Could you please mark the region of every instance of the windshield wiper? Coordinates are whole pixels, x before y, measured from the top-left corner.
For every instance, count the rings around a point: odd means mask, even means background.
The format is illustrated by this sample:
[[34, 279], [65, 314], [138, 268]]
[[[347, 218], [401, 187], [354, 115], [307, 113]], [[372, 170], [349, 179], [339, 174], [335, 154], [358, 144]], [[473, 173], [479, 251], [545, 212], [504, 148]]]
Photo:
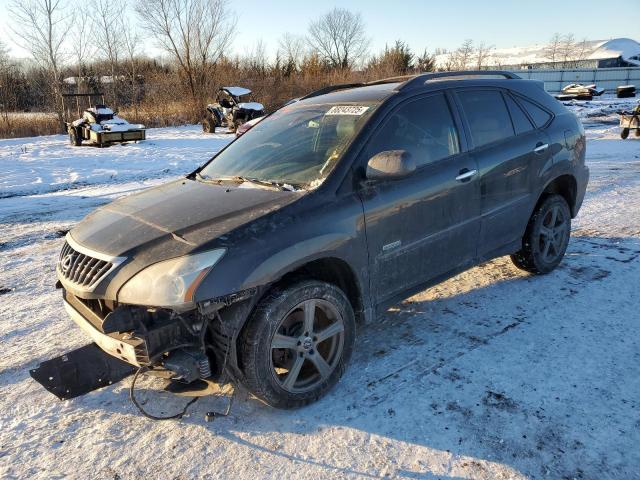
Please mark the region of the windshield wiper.
[[195, 175], [196, 179], [204, 183], [215, 183], [219, 185], [220, 181], [207, 176], [203, 176], [200, 172], [196, 172]]
[[283, 191], [293, 191], [304, 188], [302, 186], [281, 182], [274, 181], [242, 176], [238, 176], [214, 178], [202, 176], [199, 172], [195, 174], [197, 179], [205, 183], [221, 184], [227, 182], [241, 184], [245, 182], [267, 187], [276, 188]]
[[296, 188], [292, 185], [284, 183], [273, 181], [247, 177], [241, 176], [237, 176], [236, 179], [242, 183], [245, 182], [252, 183], [258, 185], [273, 187], [277, 188], [284, 191], [294, 191]]
[[196, 179], [204, 183], [216, 184], [219, 185], [226, 182], [229, 183], [241, 183], [245, 180], [241, 180], [237, 177], [225, 177], [215, 178], [202, 175], [199, 171], [196, 174]]

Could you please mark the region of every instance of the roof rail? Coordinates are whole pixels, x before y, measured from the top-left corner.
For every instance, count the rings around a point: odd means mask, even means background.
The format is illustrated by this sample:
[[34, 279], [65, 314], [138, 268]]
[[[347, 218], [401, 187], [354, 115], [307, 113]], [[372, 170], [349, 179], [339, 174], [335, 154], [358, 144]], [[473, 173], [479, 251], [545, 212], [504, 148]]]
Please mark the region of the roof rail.
[[495, 77], [499, 76], [508, 79], [521, 79], [521, 77], [511, 72], [498, 70], [469, 70], [467, 71], [439, 72], [424, 73], [413, 76], [400, 85], [394, 90], [398, 91], [402, 91], [424, 85], [427, 82], [433, 80], [445, 80], [449, 78], [462, 77], [460, 78], [479, 77]]
[[378, 85], [390, 83], [394, 83], [403, 82], [412, 79], [417, 75], [407, 75], [391, 77], [386, 78], [378, 80], [369, 81], [365, 85], [369, 86], [372, 85]]
[[335, 91], [353, 88], [402, 82], [394, 90], [398, 92], [424, 85], [427, 81], [434, 80], [442, 80], [454, 77], [493, 77], [500, 76], [509, 79], [521, 79], [521, 77], [511, 72], [496, 70], [471, 70], [467, 71], [439, 72], [432, 72], [413, 75], [396, 76], [368, 82], [348, 83], [332, 85], [321, 88], [297, 99], [302, 100], [330, 93]]
[[417, 75], [406, 75], [402, 76], [391, 77], [368, 82], [350, 83], [332, 85], [319, 89], [299, 98], [301, 100], [330, 93], [334, 91], [360, 87], [403, 82], [413, 78]]
[[322, 95], [335, 91], [340, 90], [365, 86], [367, 84], [361, 83], [346, 83], [344, 84], [339, 84], [327, 86], [312, 92], [304, 96], [303, 96], [298, 100], [302, 100]]

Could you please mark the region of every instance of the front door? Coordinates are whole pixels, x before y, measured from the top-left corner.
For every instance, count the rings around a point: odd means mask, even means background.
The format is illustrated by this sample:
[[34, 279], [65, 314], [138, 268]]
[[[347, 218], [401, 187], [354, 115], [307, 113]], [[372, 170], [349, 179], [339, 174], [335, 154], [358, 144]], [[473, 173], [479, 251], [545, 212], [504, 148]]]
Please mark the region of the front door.
[[458, 124], [454, 119], [447, 97], [442, 92], [406, 101], [398, 106], [384, 121], [374, 134], [365, 149], [362, 164], [378, 152], [392, 150], [407, 150], [416, 162], [416, 171], [403, 179], [387, 180], [363, 186], [360, 192], [364, 210], [373, 300], [377, 304], [388, 303], [409, 294], [432, 279], [473, 262], [476, 256], [476, 245], [479, 228], [480, 205], [476, 163], [468, 154], [461, 152]]

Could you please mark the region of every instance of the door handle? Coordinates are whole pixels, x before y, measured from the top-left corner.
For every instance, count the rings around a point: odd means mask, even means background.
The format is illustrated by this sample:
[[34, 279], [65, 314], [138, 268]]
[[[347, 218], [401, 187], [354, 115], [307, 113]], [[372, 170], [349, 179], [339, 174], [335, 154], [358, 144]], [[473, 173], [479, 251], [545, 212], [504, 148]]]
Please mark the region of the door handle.
[[459, 175], [454, 178], [458, 181], [464, 182], [470, 179], [477, 174], [477, 170], [476, 169], [470, 170], [466, 168], [460, 170]]
[[544, 152], [549, 148], [549, 144], [546, 143], [544, 144], [539, 143], [534, 149], [533, 152], [537, 154], [540, 154]]

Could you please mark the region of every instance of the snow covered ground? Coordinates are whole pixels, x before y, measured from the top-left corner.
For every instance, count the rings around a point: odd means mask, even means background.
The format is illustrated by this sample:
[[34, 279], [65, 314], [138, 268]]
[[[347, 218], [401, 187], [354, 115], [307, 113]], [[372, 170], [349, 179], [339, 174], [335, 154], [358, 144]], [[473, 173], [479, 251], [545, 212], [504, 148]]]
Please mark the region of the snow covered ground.
[[[188, 172], [225, 144], [229, 137], [202, 135], [197, 127], [150, 129], [147, 142], [103, 149], [68, 147], [63, 136], [0, 141], [0, 280], [0, 478], [196, 478], [379, 478], [636, 478], [640, 469], [640, 313], [640, 138], [619, 139], [616, 119], [608, 105], [616, 100], [602, 99], [578, 108], [588, 131], [588, 161], [592, 177], [583, 209], [576, 220], [566, 259], [558, 270], [542, 278], [525, 275], [503, 257], [464, 273], [393, 308], [375, 324], [361, 328], [353, 361], [341, 382], [323, 401], [297, 411], [276, 411], [241, 393], [229, 417], [205, 423], [204, 413], [224, 407], [224, 397], [201, 398], [181, 421], [153, 422], [140, 416], [128, 399], [129, 381], [62, 403], [31, 380], [27, 371], [42, 361], [88, 343], [62, 309], [59, 291], [54, 290], [54, 264], [66, 231], [97, 205]], [[167, 413], [179, 410], [184, 400], [154, 391], [154, 381], [142, 380], [140, 394], [150, 411]]]
[[117, 144], [107, 148], [86, 147], [79, 150], [69, 146], [66, 136], [57, 135], [5, 140], [0, 140], [0, 164], [2, 171], [0, 178], [0, 199], [10, 196], [52, 192], [85, 186], [154, 178], [165, 178], [187, 173], [209, 158], [230, 140], [230, 136], [225, 134], [203, 135], [201, 129], [196, 127], [176, 127], [170, 128], [149, 129], [148, 140], [139, 143]]

